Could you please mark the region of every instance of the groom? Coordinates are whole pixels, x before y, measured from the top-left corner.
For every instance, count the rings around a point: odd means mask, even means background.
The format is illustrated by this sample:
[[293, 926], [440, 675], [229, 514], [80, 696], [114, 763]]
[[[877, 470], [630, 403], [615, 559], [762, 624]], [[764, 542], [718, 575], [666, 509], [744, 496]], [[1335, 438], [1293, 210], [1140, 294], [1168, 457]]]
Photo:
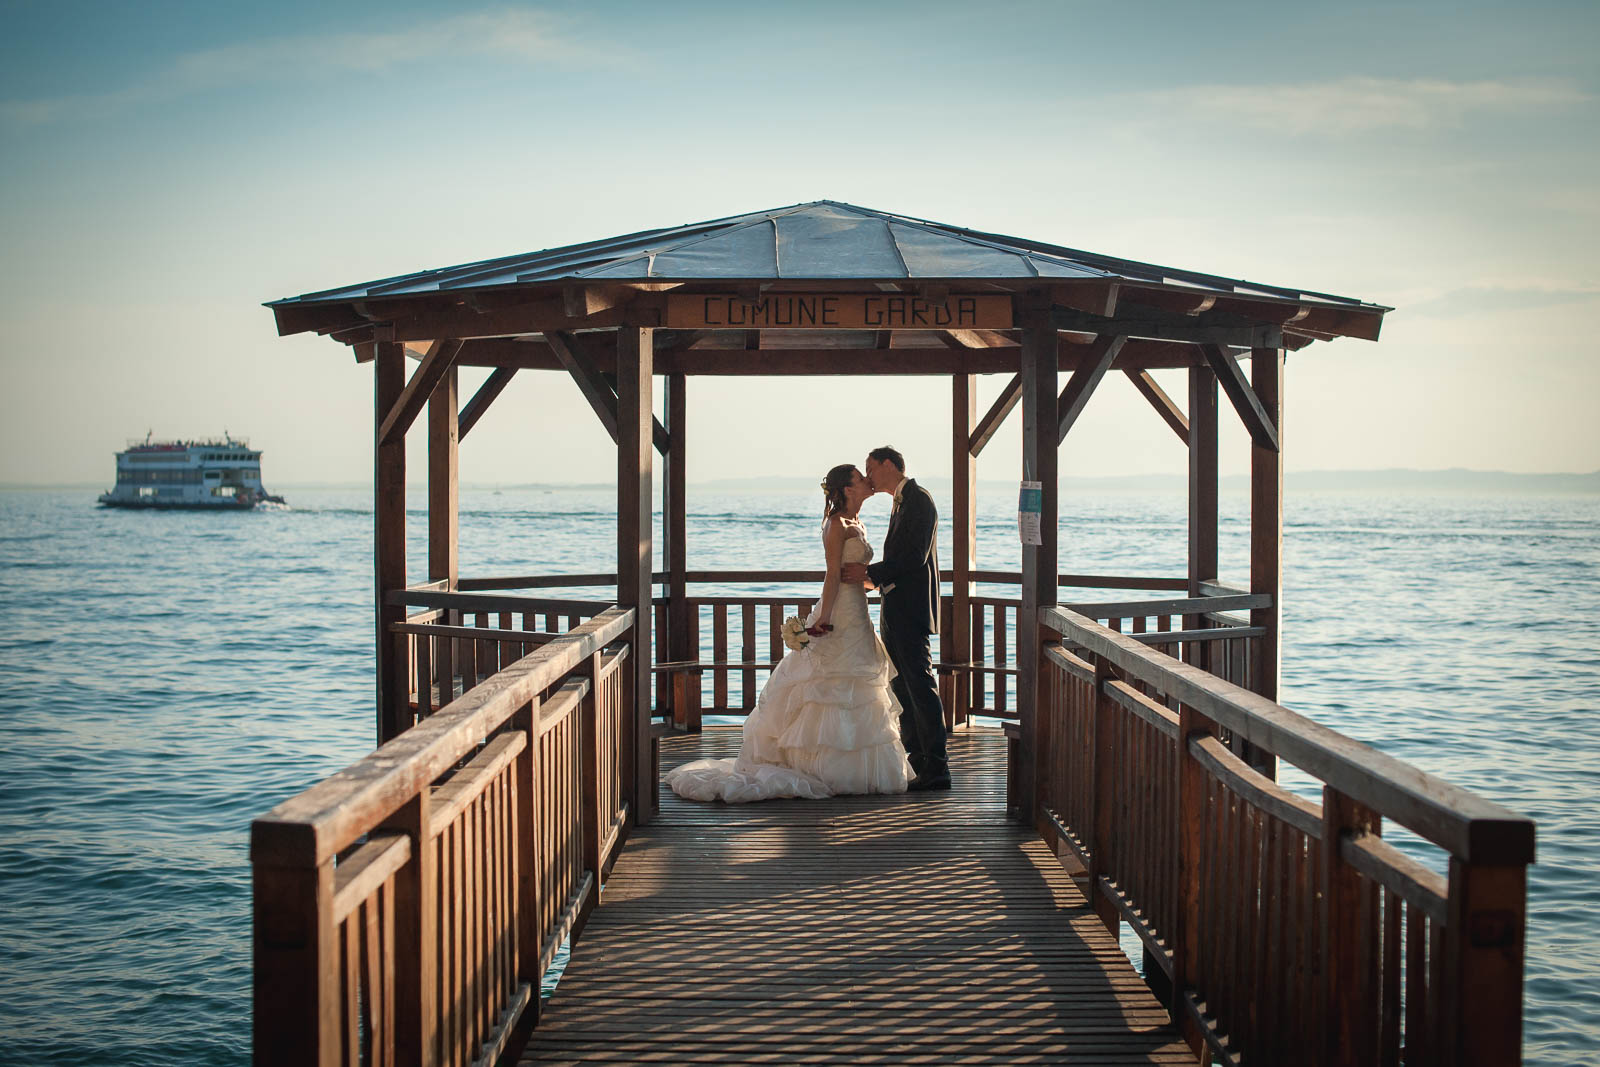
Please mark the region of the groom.
[[932, 666], [929, 636], [937, 631], [939, 583], [936, 542], [937, 512], [931, 495], [906, 476], [904, 456], [889, 446], [870, 451], [865, 464], [865, 477], [875, 492], [893, 493], [894, 504], [880, 559], [871, 565], [845, 564], [841, 569], [841, 580], [854, 583], [868, 582], [881, 592], [880, 629], [885, 648], [898, 675], [891, 684], [902, 709], [900, 723], [901, 737], [916, 777], [908, 787], [914, 791], [951, 789], [951, 779], [946, 750], [944, 715]]

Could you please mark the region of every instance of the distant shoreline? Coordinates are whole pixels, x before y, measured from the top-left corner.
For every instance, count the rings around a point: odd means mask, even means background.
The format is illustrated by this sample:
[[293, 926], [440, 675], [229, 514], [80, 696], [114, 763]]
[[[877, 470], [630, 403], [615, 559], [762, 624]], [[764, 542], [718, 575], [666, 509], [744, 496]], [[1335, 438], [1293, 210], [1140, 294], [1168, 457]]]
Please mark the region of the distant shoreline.
[[[1462, 469], [1428, 470], [1395, 468], [1378, 470], [1310, 471], [1285, 473], [1287, 491], [1460, 492], [1600, 493], [1600, 471], [1585, 473], [1521, 473]], [[1179, 473], [1090, 477], [1063, 477], [1060, 484], [1064, 490], [1177, 492], [1187, 490], [1187, 478]], [[735, 492], [790, 491], [813, 488], [816, 480], [802, 475], [696, 481], [688, 486], [690, 492]], [[462, 488], [472, 490], [611, 491], [612, 483], [484, 483], [463, 483]], [[105, 490], [102, 482], [48, 483], [0, 482], [0, 490]], [[276, 491], [348, 489], [368, 491], [370, 482], [274, 482]], [[1016, 482], [980, 478], [978, 489], [985, 492], [1015, 492]], [[1223, 491], [1246, 490], [1249, 485], [1248, 475], [1228, 475], [1219, 480]], [[948, 490], [951, 481], [947, 476], [922, 479], [932, 490]], [[422, 489], [422, 483], [407, 488]]]

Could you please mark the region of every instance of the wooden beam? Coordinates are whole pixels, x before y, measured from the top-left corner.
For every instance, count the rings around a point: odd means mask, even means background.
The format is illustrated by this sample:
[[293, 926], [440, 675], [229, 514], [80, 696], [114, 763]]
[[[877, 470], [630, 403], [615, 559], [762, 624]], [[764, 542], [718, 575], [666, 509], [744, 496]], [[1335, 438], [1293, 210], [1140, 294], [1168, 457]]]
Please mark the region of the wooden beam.
[[651, 427], [653, 372], [652, 329], [635, 327], [618, 331], [618, 418], [616, 425], [618, 479], [617, 573], [619, 606], [634, 610], [634, 624], [630, 639], [632, 651], [626, 665], [624, 724], [628, 760], [624, 765], [626, 790], [637, 824], [649, 823], [655, 814], [657, 787], [651, 757], [652, 670], [654, 663], [652, 635], [653, 617], [653, 511]]
[[[887, 351], [864, 348], [768, 348], [758, 349], [677, 346], [657, 350], [657, 374], [756, 376], [879, 375], [888, 376], [1016, 373], [1020, 350], [1014, 343], [975, 348], [946, 344], [936, 347], [893, 348]], [[457, 366], [515, 367], [519, 369], [563, 371], [565, 367], [543, 339], [486, 338], [467, 341], [456, 361]], [[1118, 358], [1117, 367], [1141, 369], [1184, 368], [1204, 361], [1193, 343], [1129, 339]], [[1060, 367], [1063, 372], [1078, 367], [1090, 345], [1090, 337], [1061, 337]], [[588, 354], [602, 374], [614, 368], [614, 356], [607, 345], [595, 344], [593, 339], [610, 340], [610, 333], [580, 335]]]
[[452, 367], [463, 341], [448, 338], [435, 340], [383, 421], [378, 433], [379, 445], [390, 444], [397, 436], [403, 438], [445, 374]]
[[408, 665], [401, 660], [390, 625], [404, 621], [404, 605], [389, 604], [389, 594], [406, 586], [405, 504], [406, 448], [403, 434], [384, 442], [381, 431], [382, 421], [394, 408], [404, 390], [406, 358], [402, 344], [386, 341], [377, 344], [375, 360], [374, 477], [375, 625], [376, 656], [377, 740], [380, 745], [395, 737], [411, 724], [408, 694]]
[[461, 412], [459, 419], [458, 441], [464, 439], [507, 385], [517, 372], [517, 367], [501, 367], [495, 369], [479, 388]]
[[[666, 462], [663, 528], [667, 543], [665, 551], [668, 607], [668, 658], [674, 662], [697, 658], [698, 649], [693, 648], [687, 594], [686, 495], [686, 420], [687, 414], [686, 377], [680, 373], [665, 376], [667, 425], [670, 441]], [[674, 707], [675, 722], [682, 720], [684, 710]]]
[[429, 580], [444, 580], [448, 589], [455, 589], [458, 580], [459, 464], [458, 371], [452, 367], [440, 381], [429, 400], [428, 490], [429, 548]]
[[[618, 395], [605, 375], [587, 353], [575, 335], [562, 331], [553, 331], [545, 335], [547, 342], [569, 372], [611, 436], [613, 441], [617, 442]], [[665, 456], [670, 448], [669, 434], [664, 426], [652, 416], [652, 439], [655, 449]]]
[[546, 341], [562, 363], [599, 419], [614, 443], [618, 442], [618, 399], [593, 362], [578, 345], [573, 335], [562, 331], [551, 331], [545, 334]]
[[1116, 360], [1126, 341], [1124, 336], [1104, 336], [1092, 345], [1064, 388], [1058, 400], [1058, 444], [1064, 440], [1097, 385]]
[[[1202, 583], [1216, 581], [1218, 567], [1218, 454], [1218, 407], [1216, 377], [1208, 366], [1194, 366], [1188, 372], [1189, 401], [1188, 470], [1188, 589], [1190, 596], [1202, 596]], [[1196, 616], [1185, 618], [1185, 628], [1196, 628], [1204, 621]], [[1203, 658], [1209, 653], [1203, 642], [1196, 650]]]
[[1018, 309], [1023, 331], [1020, 374], [1022, 411], [1022, 478], [1042, 483], [1041, 545], [1022, 545], [1021, 605], [1019, 610], [1016, 655], [1020, 753], [1015, 767], [1018, 777], [1011, 795], [1017, 798], [1019, 821], [1030, 827], [1035, 825], [1041, 733], [1040, 710], [1046, 666], [1041, 653], [1039, 609], [1058, 602], [1058, 407], [1056, 389], [1058, 373], [1059, 345], [1048, 307]]
[[[1275, 422], [1245, 378], [1236, 358], [1221, 346], [1202, 343], [1200, 350], [1257, 446], [1278, 451], [1278, 437]], [[1278, 352], [1275, 348], [1266, 351]]]
[[[951, 426], [952, 502], [951, 612], [948, 627], [940, 633], [940, 661], [945, 664], [966, 665], [971, 661], [971, 631], [970, 600], [973, 589], [971, 574], [976, 567], [976, 459], [970, 448], [971, 437], [977, 421], [977, 375], [957, 375], [952, 377], [952, 422]], [[948, 697], [945, 701], [947, 719], [952, 727], [967, 723], [970, 707], [970, 676], [963, 670], [948, 673]]]
[[1095, 315], [1108, 317], [1115, 314], [1121, 290], [1120, 283], [1109, 281], [1100, 281], [1056, 286], [1051, 289], [1051, 296], [1053, 303]]
[[1147, 371], [1128, 368], [1125, 373], [1135, 387], [1161, 416], [1174, 431], [1186, 446], [1189, 441], [1189, 420]]
[[[1263, 634], [1255, 643], [1255, 661], [1250, 672], [1250, 689], [1271, 700], [1277, 701], [1281, 658], [1279, 630], [1281, 614], [1283, 536], [1282, 532], [1283, 463], [1281, 425], [1284, 354], [1276, 349], [1255, 349], [1252, 354], [1253, 395], [1261, 405], [1268, 424], [1277, 428], [1271, 448], [1254, 442], [1251, 451], [1250, 591], [1271, 595], [1271, 606], [1251, 610], [1251, 625], [1263, 628]], [[1275, 776], [1275, 756], [1253, 746], [1242, 754], [1251, 765], [1271, 778]]]
[[1113, 316], [1098, 316], [1059, 306], [1054, 309], [1053, 318], [1057, 330], [1104, 335], [1117, 335], [1162, 340], [1184, 341], [1199, 344], [1250, 346], [1262, 343], [1281, 334], [1282, 326], [1233, 320], [1215, 321], [1208, 318], [1194, 318], [1158, 309], [1133, 306], [1124, 301]]
[[1008, 382], [982, 419], [978, 422], [968, 442], [967, 449], [971, 457], [975, 459], [1002, 425], [1012, 409], [1016, 406], [1022, 395], [1022, 377], [1019, 372]]
[[639, 291], [629, 287], [617, 285], [587, 285], [564, 285], [561, 296], [564, 314], [574, 319], [585, 319], [598, 313], [616, 308], [639, 296]]
[[661, 298], [645, 295], [627, 306], [593, 313], [581, 318], [567, 314], [565, 302], [558, 295], [480, 313], [466, 305], [454, 305], [435, 311], [396, 319], [393, 324], [395, 340], [427, 339], [442, 336], [469, 338], [515, 336], [549, 331], [616, 327], [628, 317], [654, 317], [659, 314], [642, 305], [658, 306]]

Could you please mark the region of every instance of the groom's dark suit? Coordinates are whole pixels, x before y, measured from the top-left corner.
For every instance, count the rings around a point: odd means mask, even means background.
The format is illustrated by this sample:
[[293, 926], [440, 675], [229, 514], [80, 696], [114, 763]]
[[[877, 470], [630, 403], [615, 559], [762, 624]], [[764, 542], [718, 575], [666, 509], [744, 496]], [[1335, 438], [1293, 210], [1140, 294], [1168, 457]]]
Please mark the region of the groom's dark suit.
[[880, 627], [885, 648], [898, 674], [892, 685], [901, 706], [901, 733], [913, 770], [923, 778], [948, 777], [944, 716], [931, 661], [930, 634], [937, 632], [938, 608], [937, 510], [930, 494], [908, 478], [903, 485], [886, 534], [881, 559], [867, 567], [872, 582], [881, 592]]

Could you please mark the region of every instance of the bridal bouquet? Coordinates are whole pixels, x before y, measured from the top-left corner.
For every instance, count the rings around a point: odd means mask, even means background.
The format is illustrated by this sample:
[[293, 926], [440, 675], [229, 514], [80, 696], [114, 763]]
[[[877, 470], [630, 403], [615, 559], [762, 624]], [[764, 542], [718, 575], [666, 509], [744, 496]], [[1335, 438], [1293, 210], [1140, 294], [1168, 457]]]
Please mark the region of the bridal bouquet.
[[792, 650], [804, 649], [809, 643], [811, 638], [803, 620], [796, 616], [791, 616], [782, 623], [782, 638], [786, 647]]

